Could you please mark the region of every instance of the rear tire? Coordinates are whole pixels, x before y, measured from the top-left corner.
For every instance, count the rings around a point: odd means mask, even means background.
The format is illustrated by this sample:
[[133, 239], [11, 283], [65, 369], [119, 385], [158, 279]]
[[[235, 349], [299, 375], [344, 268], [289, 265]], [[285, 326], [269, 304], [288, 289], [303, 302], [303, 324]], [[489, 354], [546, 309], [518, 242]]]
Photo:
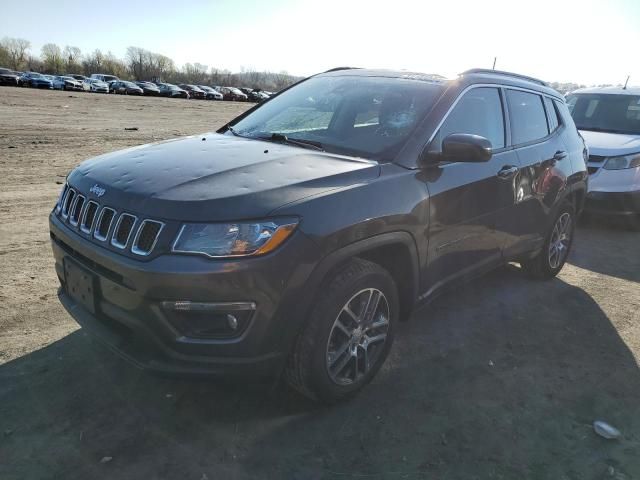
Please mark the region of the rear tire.
[[326, 403], [333, 403], [350, 397], [367, 384], [375, 375], [385, 360], [392, 345], [395, 325], [399, 315], [399, 306], [397, 288], [390, 274], [379, 265], [362, 259], [354, 258], [325, 282], [312, 308], [308, 322], [296, 341], [287, 363], [285, 374], [288, 384], [307, 397]]
[[568, 203], [564, 203], [560, 208], [555, 217], [541, 250], [535, 257], [520, 262], [522, 268], [531, 278], [543, 280], [553, 278], [560, 272], [568, 257], [574, 238], [576, 219], [573, 206]]

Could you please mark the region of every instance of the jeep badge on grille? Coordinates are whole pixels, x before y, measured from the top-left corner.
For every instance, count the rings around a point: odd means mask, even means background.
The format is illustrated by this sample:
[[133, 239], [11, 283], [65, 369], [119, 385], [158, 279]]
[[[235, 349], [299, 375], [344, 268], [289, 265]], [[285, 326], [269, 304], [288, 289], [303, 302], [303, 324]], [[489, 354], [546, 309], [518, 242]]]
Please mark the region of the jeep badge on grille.
[[99, 184], [94, 184], [89, 191], [94, 194], [98, 197], [102, 197], [105, 194], [106, 190], [98, 185]]

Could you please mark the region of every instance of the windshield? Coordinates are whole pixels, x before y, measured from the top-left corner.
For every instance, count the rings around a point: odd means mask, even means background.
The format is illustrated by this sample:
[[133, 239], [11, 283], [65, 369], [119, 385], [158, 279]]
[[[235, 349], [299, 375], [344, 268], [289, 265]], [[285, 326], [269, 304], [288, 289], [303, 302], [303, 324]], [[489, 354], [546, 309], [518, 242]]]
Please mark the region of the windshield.
[[567, 97], [567, 104], [578, 129], [583, 130], [600, 131], [614, 133], [640, 135], [640, 95], [586, 93], [584, 94], [572, 94]]
[[307, 141], [321, 145], [324, 150], [334, 153], [357, 156], [383, 161], [390, 161], [395, 157], [410, 135], [444, 89], [442, 84], [398, 78], [351, 76], [329, 76], [311, 78], [269, 101], [233, 126], [234, 133], [245, 137], [266, 139], [275, 134], [286, 135], [289, 139]]

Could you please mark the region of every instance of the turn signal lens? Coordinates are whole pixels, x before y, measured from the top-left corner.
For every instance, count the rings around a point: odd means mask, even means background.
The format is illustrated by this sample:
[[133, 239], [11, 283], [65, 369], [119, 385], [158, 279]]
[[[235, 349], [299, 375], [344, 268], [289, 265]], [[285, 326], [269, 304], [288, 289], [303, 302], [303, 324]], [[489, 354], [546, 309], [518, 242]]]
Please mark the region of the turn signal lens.
[[184, 224], [172, 248], [173, 252], [182, 253], [200, 254], [214, 258], [218, 258], [261, 255], [271, 252], [281, 245], [294, 231], [298, 224], [298, 219], [287, 218], [267, 220], [258, 222], [207, 224]]

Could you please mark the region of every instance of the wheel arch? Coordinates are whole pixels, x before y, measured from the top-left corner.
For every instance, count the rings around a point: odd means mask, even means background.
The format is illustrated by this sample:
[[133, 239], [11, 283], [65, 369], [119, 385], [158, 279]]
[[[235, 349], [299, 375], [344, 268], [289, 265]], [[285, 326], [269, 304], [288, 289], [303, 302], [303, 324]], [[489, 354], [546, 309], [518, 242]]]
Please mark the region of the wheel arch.
[[311, 275], [311, 282], [315, 291], [328, 278], [353, 258], [361, 258], [375, 263], [386, 269], [391, 275], [398, 289], [400, 314], [401, 320], [406, 320], [409, 316], [415, 303], [419, 286], [419, 261], [417, 248], [412, 235], [404, 231], [397, 231], [380, 234], [348, 245], [332, 252], [322, 259]]

